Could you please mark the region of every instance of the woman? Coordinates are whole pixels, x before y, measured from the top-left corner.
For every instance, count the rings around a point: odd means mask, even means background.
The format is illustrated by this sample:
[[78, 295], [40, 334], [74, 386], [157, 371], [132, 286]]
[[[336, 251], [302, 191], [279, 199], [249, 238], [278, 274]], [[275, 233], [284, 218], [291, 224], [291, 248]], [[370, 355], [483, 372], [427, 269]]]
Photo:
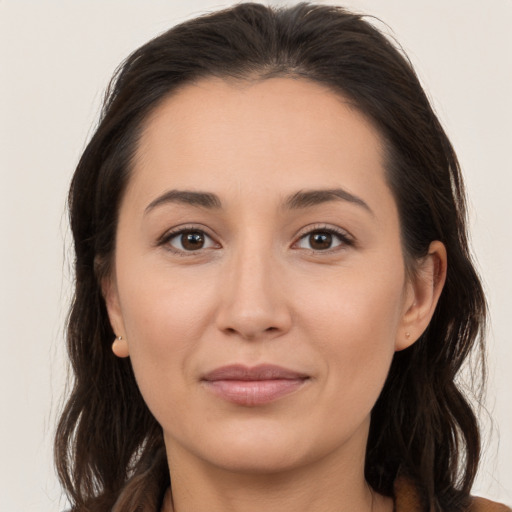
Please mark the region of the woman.
[[59, 474], [75, 510], [193, 512], [207, 510], [430, 511], [509, 510], [503, 506], [469, 497], [479, 460], [479, 432], [475, 415], [454, 379], [473, 349], [480, 352], [486, 309], [483, 291], [470, 259], [466, 235], [464, 192], [456, 156], [407, 60], [370, 23], [340, 8], [303, 4], [282, 10], [255, 4], [244, 4], [183, 23], [138, 49], [122, 66], [109, 92], [100, 124], [77, 166], [69, 197], [76, 256], [76, 294], [68, 325], [68, 345], [76, 382], [56, 434], [56, 458]]

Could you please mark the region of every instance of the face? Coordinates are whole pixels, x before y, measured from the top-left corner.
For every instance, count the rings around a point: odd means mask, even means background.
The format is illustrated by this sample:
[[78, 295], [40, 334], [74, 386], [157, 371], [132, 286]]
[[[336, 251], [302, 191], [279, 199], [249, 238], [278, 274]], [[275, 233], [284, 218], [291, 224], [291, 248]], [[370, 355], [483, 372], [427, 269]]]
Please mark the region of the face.
[[118, 356], [129, 355], [144, 399], [163, 429], [169, 458], [238, 471], [280, 471], [312, 463], [326, 457], [336, 459], [364, 457], [370, 412], [383, 386], [394, 352], [408, 345], [421, 333], [413, 331], [412, 312], [418, 302], [414, 284], [406, 280], [396, 204], [385, 180], [381, 139], [370, 123], [339, 96], [320, 85], [303, 80], [276, 78], [258, 82], [232, 83], [213, 78], [187, 86], [162, 103], [146, 123], [130, 180], [120, 208], [113, 275], [103, 285], [113, 329], [126, 340], [116, 350]]

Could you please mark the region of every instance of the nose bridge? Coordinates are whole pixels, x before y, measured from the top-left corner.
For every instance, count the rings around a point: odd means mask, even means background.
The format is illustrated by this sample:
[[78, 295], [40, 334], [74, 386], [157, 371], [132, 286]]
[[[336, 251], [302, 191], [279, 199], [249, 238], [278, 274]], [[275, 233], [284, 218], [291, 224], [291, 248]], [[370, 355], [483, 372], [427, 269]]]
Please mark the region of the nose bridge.
[[263, 336], [277, 335], [289, 329], [291, 318], [285, 296], [281, 287], [279, 264], [273, 250], [271, 241], [264, 241], [256, 234], [249, 234], [239, 240], [231, 249], [226, 261], [223, 284], [222, 297], [218, 318], [219, 328], [226, 332], [235, 333], [246, 339], [251, 339]]

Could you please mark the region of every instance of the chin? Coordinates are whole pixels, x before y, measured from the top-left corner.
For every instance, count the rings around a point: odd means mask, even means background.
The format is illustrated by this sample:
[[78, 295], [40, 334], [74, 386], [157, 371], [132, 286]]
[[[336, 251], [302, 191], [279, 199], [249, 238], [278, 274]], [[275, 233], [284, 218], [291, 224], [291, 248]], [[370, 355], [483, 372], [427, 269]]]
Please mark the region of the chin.
[[[275, 475], [297, 470], [323, 459], [345, 443], [337, 431], [334, 439], [331, 432], [323, 430], [323, 436], [319, 438], [306, 430], [294, 428], [290, 425], [278, 425], [259, 421], [251, 424], [245, 423], [225, 429], [212, 429], [207, 432], [200, 433], [192, 439], [182, 439], [182, 446], [189, 454], [193, 453], [196, 459], [206, 463], [210, 466], [221, 470], [242, 475]], [[168, 453], [172, 460], [172, 444]]]
[[226, 471], [243, 475], [270, 475], [292, 471], [300, 467], [306, 463], [303, 459], [303, 455], [291, 449], [285, 449], [279, 450], [262, 448], [259, 444], [256, 444], [249, 448], [242, 449], [238, 447], [231, 446], [229, 450], [219, 450], [215, 452], [209, 452], [208, 456], [210, 464]]

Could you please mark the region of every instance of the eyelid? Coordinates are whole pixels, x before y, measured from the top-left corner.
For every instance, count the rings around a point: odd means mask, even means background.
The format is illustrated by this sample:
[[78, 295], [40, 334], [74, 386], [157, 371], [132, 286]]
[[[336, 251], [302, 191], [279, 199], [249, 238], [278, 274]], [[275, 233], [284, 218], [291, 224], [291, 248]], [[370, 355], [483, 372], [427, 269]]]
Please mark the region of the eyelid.
[[210, 234], [208, 229], [204, 226], [196, 224], [186, 224], [177, 226], [168, 230], [161, 236], [157, 240], [155, 246], [166, 246], [166, 249], [175, 254], [183, 256], [191, 256], [199, 254], [206, 249], [210, 249], [209, 247], [191, 251], [181, 250], [171, 246], [169, 242], [174, 238], [186, 232], [199, 232], [214, 242], [217, 247], [222, 247], [215, 239], [214, 236]]
[[304, 238], [316, 232], [328, 232], [340, 238], [341, 244], [332, 248], [322, 250], [308, 249], [304, 249], [316, 254], [320, 254], [324, 253], [328, 254], [338, 250], [342, 250], [347, 247], [355, 246], [355, 238], [348, 232], [341, 228], [327, 224], [317, 224], [303, 229], [297, 236], [297, 238], [293, 245], [295, 245]]
[[[355, 245], [355, 238], [348, 232], [341, 228], [327, 224], [316, 224], [302, 229], [296, 236], [296, 240], [292, 245], [292, 247], [306, 237], [316, 232], [327, 232], [337, 236], [341, 243], [333, 248], [320, 250], [318, 249], [304, 249], [316, 254], [331, 253]], [[179, 255], [188, 256], [196, 255], [207, 249], [212, 247], [202, 248], [195, 251], [189, 251], [177, 249], [168, 244], [170, 240], [186, 232], [194, 231], [199, 232], [210, 238], [218, 248], [222, 247], [209, 232], [209, 229], [202, 225], [194, 224], [187, 224], [174, 227], [165, 232], [157, 241], [155, 245], [160, 246], [167, 245], [167, 250]]]

